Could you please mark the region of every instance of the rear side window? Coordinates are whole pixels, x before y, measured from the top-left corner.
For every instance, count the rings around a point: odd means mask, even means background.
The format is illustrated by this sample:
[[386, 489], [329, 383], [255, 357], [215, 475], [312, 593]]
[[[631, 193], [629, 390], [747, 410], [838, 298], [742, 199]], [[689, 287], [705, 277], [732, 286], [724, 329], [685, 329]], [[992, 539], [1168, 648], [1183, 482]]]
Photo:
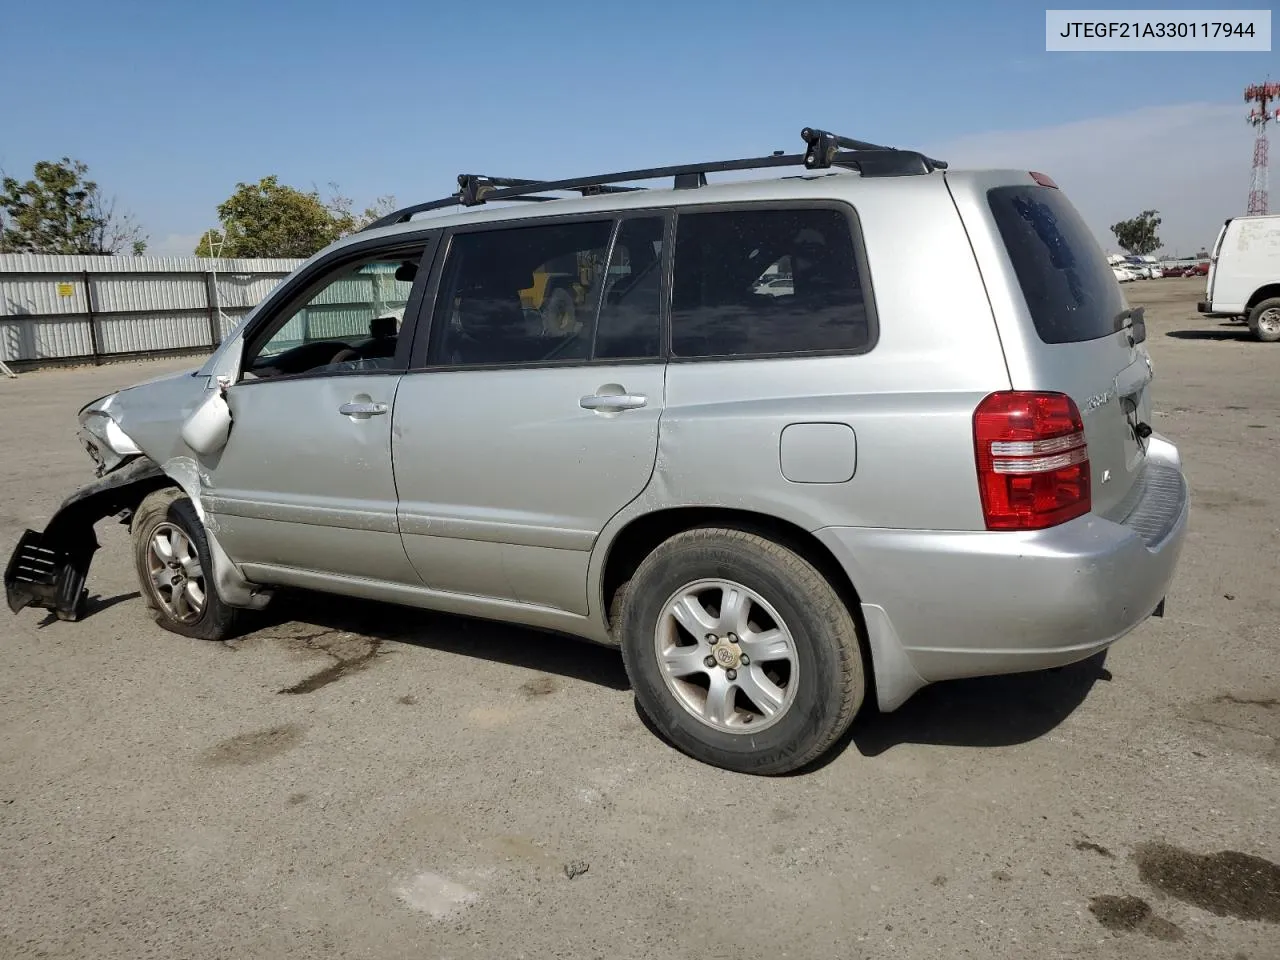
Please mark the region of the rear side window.
[[848, 215], [835, 209], [762, 209], [679, 214], [674, 254], [671, 319], [672, 355], [679, 358], [742, 357], [816, 352], [857, 352], [871, 346], [872, 333]]
[[1006, 186], [988, 190], [988, 201], [1040, 339], [1051, 344], [1080, 342], [1108, 336], [1116, 332], [1117, 317], [1126, 307], [1118, 284], [1102, 250], [1076, 210], [1059, 189], [1036, 186]]

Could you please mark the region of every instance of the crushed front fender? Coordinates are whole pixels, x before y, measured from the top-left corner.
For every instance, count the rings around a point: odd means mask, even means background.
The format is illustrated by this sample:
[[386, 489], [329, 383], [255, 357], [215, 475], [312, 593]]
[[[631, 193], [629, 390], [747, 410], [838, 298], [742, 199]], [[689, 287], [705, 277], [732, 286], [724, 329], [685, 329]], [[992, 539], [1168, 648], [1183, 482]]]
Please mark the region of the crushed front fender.
[[52, 610], [59, 619], [74, 621], [82, 615], [87, 592], [85, 583], [93, 555], [100, 547], [93, 527], [99, 520], [132, 509], [146, 492], [170, 482], [159, 466], [146, 457], [138, 457], [67, 497], [42, 532], [26, 529], [9, 559], [4, 576], [7, 603], [14, 614], [29, 606]]

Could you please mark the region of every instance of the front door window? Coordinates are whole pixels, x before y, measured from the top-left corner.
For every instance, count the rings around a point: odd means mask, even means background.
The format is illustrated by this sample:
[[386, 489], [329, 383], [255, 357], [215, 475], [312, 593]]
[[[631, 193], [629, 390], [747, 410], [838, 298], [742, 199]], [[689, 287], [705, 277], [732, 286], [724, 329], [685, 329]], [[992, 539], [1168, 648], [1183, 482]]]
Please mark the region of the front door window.
[[251, 347], [245, 363], [245, 379], [258, 379], [321, 372], [375, 371], [393, 368], [405, 311], [421, 257], [421, 251], [407, 255], [363, 260], [339, 268], [316, 289], [272, 321], [270, 334]]

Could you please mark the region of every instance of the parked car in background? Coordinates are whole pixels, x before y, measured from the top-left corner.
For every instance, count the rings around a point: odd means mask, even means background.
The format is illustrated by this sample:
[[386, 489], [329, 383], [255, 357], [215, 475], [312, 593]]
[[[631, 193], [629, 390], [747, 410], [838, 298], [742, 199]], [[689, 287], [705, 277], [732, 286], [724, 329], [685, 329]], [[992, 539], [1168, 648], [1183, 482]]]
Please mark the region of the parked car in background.
[[1199, 312], [1210, 316], [1245, 319], [1256, 339], [1266, 342], [1280, 341], [1280, 214], [1239, 216], [1225, 221], [1215, 241], [1207, 275], [1205, 299], [1198, 304]]
[[788, 276], [776, 276], [760, 282], [753, 288], [757, 294], [772, 296], [786, 296], [794, 293], [794, 287], [792, 277]]
[[1135, 255], [1126, 258], [1124, 263], [1135, 275], [1137, 279], [1153, 279], [1160, 275], [1158, 265], [1154, 259]]
[[[1152, 430], [1152, 371], [1141, 307], [1130, 308], [1086, 222], [1047, 175], [1006, 170], [952, 171], [918, 152], [875, 147], [806, 128], [806, 153], [645, 170], [657, 189], [601, 190], [637, 180], [635, 171], [542, 183], [461, 176], [459, 193], [401, 209], [316, 254], [273, 289], [200, 368], [122, 390], [83, 407], [80, 428], [100, 478], [71, 495], [42, 532], [26, 530], [4, 575], [10, 608], [36, 605], [76, 619], [100, 520], [118, 515], [130, 525], [133, 563], [147, 607], [161, 627], [186, 637], [223, 640], [278, 588], [304, 588], [531, 626], [619, 648], [637, 703], [659, 733], [694, 758], [736, 771], [774, 775], [807, 766], [841, 738], [868, 697], [890, 712], [932, 681], [1060, 667], [1093, 656], [1163, 609], [1187, 530], [1188, 493], [1177, 448]], [[597, 263], [572, 325], [541, 323], [522, 296], [550, 263]], [[802, 173], [707, 185], [707, 171], [776, 170], [789, 163]], [[394, 276], [403, 321], [385, 316], [369, 275]], [[761, 278], [787, 262], [790, 290], [758, 292]], [[325, 324], [309, 321], [341, 296], [344, 310]]]

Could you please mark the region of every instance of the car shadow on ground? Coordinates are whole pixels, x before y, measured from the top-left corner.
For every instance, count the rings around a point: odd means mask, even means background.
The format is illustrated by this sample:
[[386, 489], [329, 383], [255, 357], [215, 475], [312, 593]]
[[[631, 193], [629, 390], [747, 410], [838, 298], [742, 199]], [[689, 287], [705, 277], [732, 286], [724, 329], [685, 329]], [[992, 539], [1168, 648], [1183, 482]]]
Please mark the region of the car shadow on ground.
[[[79, 617], [82, 621], [100, 612], [122, 603], [134, 600], [141, 599], [141, 592], [134, 591], [106, 598], [96, 594], [88, 597], [85, 601]], [[43, 629], [53, 624], [61, 622], [55, 613], [51, 612], [36, 624], [37, 629]]]
[[1232, 323], [1224, 323], [1215, 329], [1183, 329], [1168, 331], [1165, 335], [1171, 338], [1187, 340], [1231, 341], [1250, 341], [1256, 339], [1247, 325]]
[[252, 634], [268, 633], [288, 623], [300, 623], [327, 631], [352, 633], [382, 641], [392, 641], [582, 680], [619, 691], [631, 689], [618, 651], [569, 636], [448, 614], [326, 594], [282, 591], [263, 612], [251, 618], [248, 626]]
[[904, 742], [945, 746], [988, 747], [1012, 746], [1034, 740], [1054, 730], [1086, 700], [1096, 681], [1111, 681], [1104, 651], [1084, 661], [1059, 669], [942, 682], [926, 687], [891, 714], [864, 711], [847, 736], [863, 756], [876, 756]]
[[[791, 776], [802, 776], [819, 770], [840, 758], [851, 745], [864, 757], [876, 757], [899, 745], [910, 744], [961, 747], [1003, 747], [1030, 742], [1053, 731], [1083, 703], [1096, 681], [1111, 681], [1111, 674], [1105, 667], [1106, 651], [1084, 661], [1062, 668], [1020, 674], [949, 681], [927, 686], [893, 713], [881, 714], [873, 703], [866, 703], [848, 732], [825, 754]], [[636, 714], [652, 734], [670, 745], [670, 741], [651, 722], [636, 705]]]
[[[825, 755], [801, 773], [822, 768], [853, 746], [864, 757], [875, 757], [899, 745], [911, 743], [963, 747], [1001, 747], [1030, 742], [1052, 731], [1083, 703], [1097, 680], [1110, 681], [1105, 651], [1081, 662], [1053, 670], [951, 681], [926, 686], [896, 711], [883, 715], [868, 701], [846, 735]], [[324, 594], [283, 591], [263, 613], [253, 618], [252, 635], [270, 636], [290, 624], [412, 645], [581, 680], [621, 692], [631, 689], [618, 651], [564, 635], [464, 617]], [[636, 714], [655, 736], [666, 740], [636, 705]]]

